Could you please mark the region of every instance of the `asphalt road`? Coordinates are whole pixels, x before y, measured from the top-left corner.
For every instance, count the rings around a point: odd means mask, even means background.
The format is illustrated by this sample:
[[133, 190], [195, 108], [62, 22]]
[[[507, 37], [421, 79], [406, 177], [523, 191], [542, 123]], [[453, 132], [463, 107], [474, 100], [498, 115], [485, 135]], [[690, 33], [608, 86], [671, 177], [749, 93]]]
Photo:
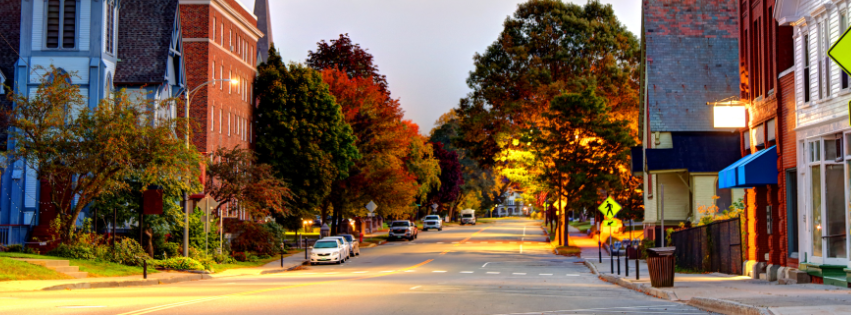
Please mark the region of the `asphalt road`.
[[227, 278], [148, 287], [41, 292], [0, 295], [0, 314], [315, 314], [708, 314], [694, 308], [649, 297], [599, 280], [578, 259], [552, 255], [538, 222], [524, 219], [511, 219], [473, 226], [446, 228], [442, 231], [422, 232], [417, 240], [392, 242], [382, 246], [362, 250], [362, 255], [343, 265], [312, 266], [302, 270], [272, 275]]

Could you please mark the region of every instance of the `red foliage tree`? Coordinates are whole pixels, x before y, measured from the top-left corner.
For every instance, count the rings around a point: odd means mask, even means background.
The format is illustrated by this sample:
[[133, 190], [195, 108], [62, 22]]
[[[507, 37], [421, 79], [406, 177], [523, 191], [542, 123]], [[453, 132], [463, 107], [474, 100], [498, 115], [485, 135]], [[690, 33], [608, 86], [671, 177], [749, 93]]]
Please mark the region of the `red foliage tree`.
[[358, 44], [352, 42], [348, 34], [341, 34], [339, 38], [330, 40], [330, 42], [321, 41], [317, 43], [318, 47], [316, 51], [308, 51], [307, 65], [317, 70], [332, 69], [338, 69], [343, 71], [351, 78], [359, 77], [364, 78], [370, 78], [378, 86], [380, 91], [389, 95], [388, 85], [386, 77], [378, 72], [378, 66], [373, 63], [374, 56], [369, 53]]

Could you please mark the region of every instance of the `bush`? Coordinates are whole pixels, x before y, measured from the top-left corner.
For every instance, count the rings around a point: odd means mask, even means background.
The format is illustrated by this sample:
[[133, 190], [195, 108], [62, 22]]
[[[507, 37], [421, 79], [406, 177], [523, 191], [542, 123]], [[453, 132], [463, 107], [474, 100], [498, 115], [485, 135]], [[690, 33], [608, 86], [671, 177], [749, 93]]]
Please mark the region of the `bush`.
[[181, 245], [177, 243], [171, 242], [167, 242], [160, 248], [160, 252], [165, 256], [161, 258], [164, 259], [168, 259], [168, 258], [181, 256]]
[[228, 254], [227, 253], [221, 254], [216, 254], [212, 255], [212, 259], [215, 263], [220, 264], [229, 264], [235, 262], [235, 259]]
[[17, 253], [23, 252], [23, 248], [22, 245], [18, 244], [12, 244], [14, 245], [9, 245], [7, 246], [5, 251], [8, 252], [19, 252]]
[[259, 254], [274, 255], [280, 253], [280, 249], [282, 230], [279, 225], [273, 222], [262, 224], [249, 221], [243, 221], [229, 224], [228, 228], [236, 232], [237, 236], [231, 243], [231, 248], [236, 252], [251, 252]]
[[165, 260], [155, 261], [151, 263], [157, 267], [168, 269], [179, 270], [204, 270], [206, 269], [203, 264], [191, 258], [185, 257], [174, 257]]
[[81, 244], [68, 245], [66, 244], [60, 244], [56, 248], [48, 252], [47, 254], [53, 256], [75, 259], [88, 260], [94, 260], [98, 258], [94, 247], [88, 246]]
[[248, 261], [248, 257], [245, 252], [234, 252], [233, 254], [233, 258], [238, 261], [243, 262], [244, 262]]
[[141, 266], [145, 259], [150, 260], [151, 258], [145, 252], [141, 245], [133, 239], [127, 238], [122, 238], [120, 241], [116, 242], [115, 252], [111, 252], [107, 251], [106, 257], [99, 257], [104, 260], [105, 260], [130, 266]]

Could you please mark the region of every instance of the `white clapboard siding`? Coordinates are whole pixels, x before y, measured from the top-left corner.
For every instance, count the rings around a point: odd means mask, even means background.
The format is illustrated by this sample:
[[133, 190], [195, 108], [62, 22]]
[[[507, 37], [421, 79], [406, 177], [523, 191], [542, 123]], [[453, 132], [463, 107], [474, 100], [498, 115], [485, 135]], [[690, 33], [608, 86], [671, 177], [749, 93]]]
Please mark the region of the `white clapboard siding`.
[[[49, 69], [51, 65], [58, 68], [62, 68], [69, 73], [73, 74], [72, 78], [72, 83], [77, 84], [89, 84], [89, 63], [90, 59], [86, 57], [31, 57], [31, 63], [32, 67], [40, 66], [46, 69]], [[30, 74], [30, 83], [35, 84], [40, 83], [45, 70]]]
[[79, 29], [79, 44], [78, 49], [82, 51], [87, 51], [89, 50], [91, 34], [91, 0], [82, 0], [81, 3], [80, 17], [78, 21]]

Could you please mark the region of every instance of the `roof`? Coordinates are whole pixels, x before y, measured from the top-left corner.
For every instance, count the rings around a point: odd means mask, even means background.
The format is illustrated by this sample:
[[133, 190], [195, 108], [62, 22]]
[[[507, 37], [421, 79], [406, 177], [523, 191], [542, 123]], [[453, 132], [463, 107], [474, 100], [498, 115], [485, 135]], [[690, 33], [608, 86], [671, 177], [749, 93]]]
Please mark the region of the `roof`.
[[[0, 84], [6, 84], [11, 85], [18, 56], [17, 50], [20, 48], [21, 5], [22, 1], [18, 0], [0, 0], [0, 12], [4, 12], [0, 16], [0, 34], [4, 35], [0, 39], [0, 70], [5, 76], [8, 82], [0, 82]], [[0, 97], [0, 104], [4, 103], [6, 97]]]
[[118, 55], [119, 63], [113, 80], [116, 84], [125, 83], [160, 83], [165, 81], [169, 49], [173, 34], [178, 6], [178, 0], [124, 0], [121, 5], [119, 14]]
[[646, 149], [646, 163], [648, 171], [674, 170], [685, 169], [691, 172], [718, 172], [741, 158], [739, 134], [728, 132], [674, 132], [672, 136], [673, 148], [667, 149]]
[[258, 58], [257, 61], [259, 64], [268, 60], [268, 52], [273, 43], [272, 29], [269, 4], [269, 0], [256, 0], [254, 8], [254, 13], [257, 17], [257, 26], [264, 35], [263, 37], [258, 40], [257, 47]]

